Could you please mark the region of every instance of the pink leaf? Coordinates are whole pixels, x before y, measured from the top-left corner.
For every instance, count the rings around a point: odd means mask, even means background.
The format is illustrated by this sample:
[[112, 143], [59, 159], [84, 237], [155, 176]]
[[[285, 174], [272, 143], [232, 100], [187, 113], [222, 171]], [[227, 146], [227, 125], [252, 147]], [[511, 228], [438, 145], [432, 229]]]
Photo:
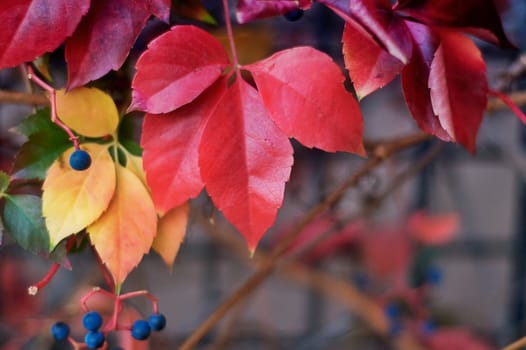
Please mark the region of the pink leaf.
[[315, 147], [328, 151], [347, 151], [365, 155], [365, 151], [362, 144], [363, 125], [361, 113], [357, 102], [345, 89], [343, 83], [344, 77], [340, 69], [328, 55], [309, 47], [297, 47], [292, 49], [281, 51], [266, 59], [245, 68], [251, 71], [264, 103], [277, 125], [289, 136], [295, 138], [307, 147]]
[[199, 151], [201, 174], [207, 189], [215, 205], [223, 212], [225, 216], [245, 237], [250, 251], [254, 251], [260, 239], [273, 222], [283, 199], [285, 183], [288, 179], [293, 161], [292, 155], [293, 151], [288, 139], [272, 122], [256, 90], [238, 76], [236, 80], [223, 95], [205, 128], [202, 139], [207, 141], [201, 143]]
[[72, 1], [68, 0], [1, 0], [0, 5], [0, 22], [2, 26], [0, 33], [0, 69], [14, 66], [33, 60], [37, 57], [58, 47], [74, 31], [81, 19], [88, 11], [90, 4], [89, 0]]
[[430, 215], [422, 211], [419, 211], [412, 214], [407, 223], [407, 227], [415, 239], [425, 244], [432, 245], [441, 245], [451, 241], [454, 236], [458, 231], [460, 227], [460, 219], [457, 213], [438, 214]]
[[427, 341], [430, 350], [448, 350], [452, 349], [473, 350], [489, 350], [493, 348], [486, 344], [466, 330], [460, 329], [442, 329], [436, 331], [430, 335]]
[[441, 125], [448, 133], [452, 139], [462, 144], [471, 152], [475, 152], [476, 137], [487, 103], [487, 96], [488, 90], [486, 76], [486, 66], [479, 50], [470, 39], [459, 33], [442, 31], [440, 35], [440, 44], [431, 65], [431, 69], [429, 77], [429, 84], [431, 100], [434, 112], [438, 117]]
[[[404, 66], [402, 62], [388, 53], [375, 42], [351, 25], [346, 23], [342, 39], [343, 45], [343, 51], [345, 63], [359, 99], [364, 97], [387, 84], [395, 78], [400, 72]], [[409, 57], [412, 50], [412, 41], [404, 22], [397, 17], [388, 14], [382, 18], [386, 22], [384, 25], [397, 43]]]
[[452, 27], [465, 31], [477, 36], [482, 39], [504, 47], [513, 48], [514, 46], [508, 39], [503, 29], [497, 8], [493, 0], [403, 0], [397, 2], [396, 11], [401, 14], [415, 19], [423, 23], [433, 25]]
[[282, 15], [288, 12], [299, 8], [304, 10], [310, 8], [311, 4], [311, 0], [237, 0], [236, 17], [238, 22], [242, 24], [257, 19], [275, 16]]
[[93, 1], [90, 11], [84, 18], [75, 32], [66, 42], [66, 59], [68, 63], [68, 88], [70, 89], [84, 85], [88, 82], [99, 78], [112, 69], [116, 70], [123, 64], [131, 48], [151, 13], [148, 7], [144, 2], [123, 0], [108, 0], [106, 1]]
[[170, 112], [192, 101], [219, 78], [224, 70], [229, 64], [228, 56], [219, 41], [205, 31], [194, 26], [184, 25], [173, 26], [170, 31], [162, 35], [150, 43], [148, 49], [140, 58], [137, 63], [137, 73], [132, 84], [133, 90], [132, 94], [133, 100], [129, 110], [137, 109], [156, 114]]
[[408, 107], [413, 117], [421, 129], [426, 132], [434, 135], [445, 141], [452, 141], [451, 137], [443, 128], [433, 110], [431, 102], [430, 90], [428, 86], [430, 67], [436, 50], [439, 44], [439, 37], [426, 26], [418, 23], [406, 22], [407, 27], [411, 33], [413, 42], [413, 54], [409, 63], [404, 67], [401, 77], [404, 96]]
[[353, 0], [349, 2], [349, 0], [318, 0], [323, 3], [365, 36], [368, 36], [393, 56], [403, 63], [407, 63], [410, 57], [410, 50], [408, 53], [403, 46], [401, 47], [383, 24], [382, 17], [386, 12], [391, 12], [388, 1], [382, 0]]
[[199, 194], [204, 185], [200, 173], [198, 155], [198, 148], [202, 138], [203, 131], [209, 116], [216, 106], [220, 97], [225, 94], [226, 84], [225, 80], [221, 79], [190, 104], [164, 115], [155, 115], [147, 114], [144, 120], [141, 144], [144, 149], [143, 158], [148, 182], [157, 210], [165, 212], [180, 205]]
[[171, 0], [149, 0], [149, 4], [150, 12], [157, 17], [167, 23], [169, 22], [170, 16]]
[[406, 271], [411, 259], [411, 245], [405, 234], [399, 231], [387, 230], [381, 230], [383, 231], [369, 232], [363, 235], [363, 250], [362, 250], [364, 261], [366, 265], [373, 275], [384, 278], [389, 277], [393, 278], [398, 276]]

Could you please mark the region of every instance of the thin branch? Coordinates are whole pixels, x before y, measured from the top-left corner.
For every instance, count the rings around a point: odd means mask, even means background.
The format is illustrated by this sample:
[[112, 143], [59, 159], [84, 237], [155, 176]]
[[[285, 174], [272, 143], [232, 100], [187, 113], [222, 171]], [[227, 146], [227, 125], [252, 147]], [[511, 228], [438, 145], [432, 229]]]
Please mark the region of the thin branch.
[[520, 339], [505, 347], [500, 350], [519, 350], [526, 346], [526, 337], [524, 337]]
[[18, 92], [9, 91], [0, 89], [0, 103], [8, 103], [21, 104], [32, 105], [45, 106], [49, 106], [49, 99], [45, 95], [41, 94], [30, 93]]
[[273, 272], [280, 257], [285, 254], [288, 248], [295, 240], [306, 226], [340, 200], [344, 193], [350, 188], [358, 184], [361, 179], [366, 176], [386, 159], [399, 152], [427, 140], [428, 136], [420, 133], [398, 139], [384, 145], [380, 145], [375, 149], [371, 158], [365, 163], [350, 177], [343, 183], [324, 200], [308, 212], [305, 216], [281, 241], [273, 250], [265, 261], [259, 267], [252, 277], [250, 278], [227, 298], [192, 334], [179, 348], [181, 350], [188, 350], [194, 348], [199, 342], [229, 310], [259, 287], [262, 282]]

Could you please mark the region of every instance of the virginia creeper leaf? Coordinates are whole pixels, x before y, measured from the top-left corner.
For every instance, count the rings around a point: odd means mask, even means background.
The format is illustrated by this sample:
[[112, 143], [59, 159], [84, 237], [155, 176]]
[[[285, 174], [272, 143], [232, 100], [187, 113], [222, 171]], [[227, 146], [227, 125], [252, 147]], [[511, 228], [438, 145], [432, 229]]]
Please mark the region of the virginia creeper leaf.
[[16, 155], [12, 170], [14, 178], [23, 179], [44, 179], [48, 169], [58, 156], [68, 149], [71, 145], [67, 134], [59, 127], [50, 121], [50, 112], [47, 107], [38, 111], [33, 115], [26, 118], [15, 128], [16, 131], [27, 136], [28, 140], [21, 147]]
[[[346, 22], [342, 39], [345, 64], [350, 76], [359, 99], [364, 97], [387, 84], [395, 78], [401, 71], [404, 65], [401, 61], [388, 53], [375, 42], [351, 25]], [[386, 21], [385, 26], [398, 45], [410, 57], [412, 49], [412, 41], [407, 29], [403, 21], [397, 17], [387, 14], [379, 18]]]
[[162, 115], [153, 115], [147, 114], [144, 119], [141, 143], [144, 149], [143, 157], [148, 183], [151, 189], [156, 208], [162, 213], [181, 205], [189, 199], [198, 195], [204, 186], [200, 172], [198, 150], [202, 137], [203, 130], [210, 115], [214, 110], [221, 96], [225, 93], [226, 85], [225, 79], [221, 79], [191, 103], [170, 113]]
[[92, 1], [89, 12], [82, 20], [74, 34], [67, 40], [65, 53], [68, 66], [68, 89], [81, 86], [102, 76], [112, 69], [117, 70], [124, 62], [131, 48], [152, 12], [147, 1], [111, 0], [104, 1]]
[[146, 176], [143, 167], [143, 158], [138, 156], [136, 156], [126, 151], [125, 150], [126, 162], [126, 168], [132, 172], [136, 177], [140, 179], [143, 184], [145, 185], [147, 184], [146, 180]]
[[299, 8], [305, 10], [310, 8], [312, 1], [308, 0], [237, 0], [236, 17], [238, 23], [242, 24], [256, 19], [260, 19], [284, 14], [288, 12]]
[[151, 246], [157, 230], [157, 217], [154, 205], [146, 188], [132, 172], [121, 166], [117, 166], [116, 186], [113, 198], [106, 210], [98, 219], [87, 228], [92, 243], [104, 263], [114, 278], [116, 285], [120, 285], [132, 269], [138, 265], [144, 254], [148, 252]]
[[0, 5], [0, 22], [3, 28], [0, 32], [0, 69], [11, 67], [33, 60], [37, 57], [58, 47], [66, 38], [72, 34], [82, 18], [88, 11], [90, 4], [90, 0], [1, 0]]
[[407, 63], [410, 57], [410, 53], [405, 50], [404, 46], [401, 47], [397, 41], [393, 37], [385, 26], [385, 20], [382, 19], [386, 12], [391, 12], [387, 1], [381, 0], [318, 0], [323, 3], [346, 21], [350, 25], [360, 32], [365, 36], [368, 36], [393, 56], [403, 63]]
[[0, 198], [1, 198], [7, 189], [9, 185], [10, 181], [10, 176], [4, 172], [2, 171], [0, 171]]
[[493, 0], [465, 0], [461, 1], [451, 0], [403, 0], [397, 2], [396, 11], [401, 14], [410, 17], [427, 24], [459, 28], [482, 39], [504, 47], [513, 48], [514, 46], [508, 39], [503, 29], [497, 8]]
[[117, 128], [119, 121], [119, 117], [116, 105], [110, 96], [97, 88], [91, 88], [81, 87], [67, 92], [59, 89], [56, 93], [57, 115], [67, 125], [78, 133], [85, 136], [92, 137], [100, 137], [113, 134]]
[[486, 77], [486, 66], [479, 50], [471, 40], [463, 35], [455, 32], [443, 31], [440, 35], [440, 44], [431, 65], [429, 80], [430, 93], [433, 110], [438, 117], [442, 126], [454, 140], [465, 146], [471, 152], [475, 152], [476, 137], [487, 103], [487, 93], [488, 89]]
[[225, 216], [245, 237], [250, 251], [254, 251], [260, 239], [273, 222], [283, 199], [285, 183], [289, 177], [293, 160], [293, 150], [287, 137], [276, 126], [270, 118], [257, 91], [243, 80], [238, 77], [221, 98], [207, 124], [201, 138], [207, 142], [201, 142], [199, 150], [199, 163], [202, 177], [206, 185], [207, 190], [217, 208], [221, 210]]
[[413, 117], [421, 129], [426, 132], [432, 134], [445, 141], [453, 141], [451, 137], [443, 127], [434, 112], [431, 103], [430, 90], [428, 86], [429, 75], [431, 64], [433, 60], [434, 54], [439, 44], [439, 36], [426, 26], [418, 23], [406, 22], [407, 27], [411, 33], [413, 42], [413, 54], [410, 61], [404, 68], [401, 75], [402, 87], [406, 103]]
[[185, 236], [189, 213], [189, 207], [188, 202], [178, 207], [172, 209], [159, 219], [157, 234], [153, 242], [152, 249], [156, 251], [161, 257], [166, 265], [171, 270], [181, 244]]
[[366, 155], [362, 143], [363, 128], [361, 112], [355, 99], [345, 89], [343, 84], [345, 79], [340, 69], [328, 55], [309, 47], [297, 47], [292, 49], [281, 51], [266, 59], [244, 68], [251, 71], [266, 108], [277, 125], [287, 135], [295, 138], [307, 147], [315, 147], [328, 151], [347, 151], [359, 154]]
[[170, 18], [170, 14], [171, 0], [149, 0], [149, 4], [150, 12], [157, 17], [167, 23], [168, 23]]
[[158, 37], [149, 44], [148, 48], [139, 59], [136, 66], [137, 72], [132, 84], [133, 91], [132, 96], [133, 100], [129, 110], [139, 109], [154, 114], [170, 112], [192, 101], [219, 78], [224, 70], [229, 64], [228, 56], [218, 40], [208, 33], [194, 26], [184, 25], [173, 26], [170, 31]]
[[7, 196], [3, 215], [3, 221], [6, 229], [9, 233], [9, 236], [16, 241], [26, 250], [36, 253], [48, 252], [49, 246], [49, 238], [42, 215], [42, 202], [40, 197], [32, 195], [23, 195], [11, 195]]
[[458, 231], [460, 227], [460, 219], [458, 213], [447, 213], [430, 215], [424, 211], [417, 211], [410, 216], [407, 223], [408, 229], [415, 239], [424, 244], [431, 245], [441, 245], [447, 243], [452, 240], [454, 236]]
[[43, 214], [50, 237], [50, 248], [52, 249], [63, 239], [70, 235], [80, 231], [98, 219], [108, 206], [115, 190], [115, 169], [113, 161], [108, 151], [108, 146], [89, 143], [80, 147], [91, 155], [92, 163], [88, 170], [80, 171], [73, 170], [68, 163], [69, 157], [73, 149], [68, 150], [53, 163], [43, 184]]

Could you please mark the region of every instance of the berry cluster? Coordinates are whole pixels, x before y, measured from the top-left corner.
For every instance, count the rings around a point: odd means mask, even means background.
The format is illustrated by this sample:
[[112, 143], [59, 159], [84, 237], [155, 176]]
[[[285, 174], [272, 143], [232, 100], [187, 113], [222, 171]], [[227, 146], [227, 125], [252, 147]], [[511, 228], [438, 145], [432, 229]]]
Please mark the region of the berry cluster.
[[102, 317], [97, 311], [91, 311], [86, 313], [83, 317], [82, 321], [84, 328], [88, 331], [84, 337], [84, 341], [87, 347], [91, 349], [97, 349], [103, 346], [105, 339], [104, 334], [100, 331], [103, 321]]
[[164, 315], [159, 313], [155, 313], [149, 316], [148, 321], [140, 319], [135, 321], [132, 326], [131, 331], [132, 337], [137, 340], [146, 340], [150, 335], [151, 331], [160, 331], [164, 329], [166, 325], [166, 319]]

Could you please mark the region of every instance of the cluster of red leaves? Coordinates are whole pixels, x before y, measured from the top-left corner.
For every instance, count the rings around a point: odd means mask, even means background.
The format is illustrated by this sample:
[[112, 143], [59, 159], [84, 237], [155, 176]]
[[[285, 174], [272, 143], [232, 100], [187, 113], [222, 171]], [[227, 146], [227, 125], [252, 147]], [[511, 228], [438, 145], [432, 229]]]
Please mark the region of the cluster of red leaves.
[[[206, 32], [193, 26], [176, 26], [152, 42], [137, 63], [137, 73], [133, 82], [133, 99], [132, 108], [146, 111], [141, 144], [144, 148], [144, 165], [155, 203], [160, 211], [166, 211], [197, 195], [205, 186], [215, 204], [246, 238], [250, 250], [254, 250], [261, 237], [272, 224], [283, 199], [285, 183], [288, 179], [293, 161], [293, 149], [287, 137], [293, 137], [306, 146], [319, 148], [328, 151], [344, 151], [365, 154], [362, 144], [362, 117], [357, 101], [345, 90], [343, 73], [330, 57], [310, 47], [299, 47], [279, 52], [268, 58], [244, 67], [235, 67], [229, 60], [226, 52], [217, 39]], [[243, 78], [240, 69], [250, 72], [258, 90]]]
[[[403, 92], [410, 111], [421, 129], [444, 140], [458, 142], [474, 153], [477, 134], [487, 102], [488, 89], [485, 64], [479, 50], [465, 34], [469, 34], [503, 47], [513, 47], [504, 33], [494, 0], [468, 0], [464, 1], [440, 0], [401, 0], [392, 6], [388, 0], [316, 0], [332, 10], [346, 21], [342, 40], [345, 62], [359, 99], [382, 87], [401, 74]], [[237, 20], [244, 21], [284, 13], [298, 7], [305, 9], [310, 7], [310, 1], [303, 1], [298, 4], [294, 1], [285, 0], [262, 1], [258, 0], [240, 0], [238, 4]]]
[[53, 51], [65, 42], [65, 53], [68, 66], [68, 88], [79, 87], [102, 76], [112, 69], [118, 69], [124, 62], [131, 48], [150, 16], [154, 15], [168, 22], [171, 0], [146, 0], [142, 1], [112, 0], [99, 1], [81, 0], [1, 0], [0, 5], [0, 22], [4, 25], [0, 37], [0, 69], [11, 67], [30, 61], [47, 52]]

